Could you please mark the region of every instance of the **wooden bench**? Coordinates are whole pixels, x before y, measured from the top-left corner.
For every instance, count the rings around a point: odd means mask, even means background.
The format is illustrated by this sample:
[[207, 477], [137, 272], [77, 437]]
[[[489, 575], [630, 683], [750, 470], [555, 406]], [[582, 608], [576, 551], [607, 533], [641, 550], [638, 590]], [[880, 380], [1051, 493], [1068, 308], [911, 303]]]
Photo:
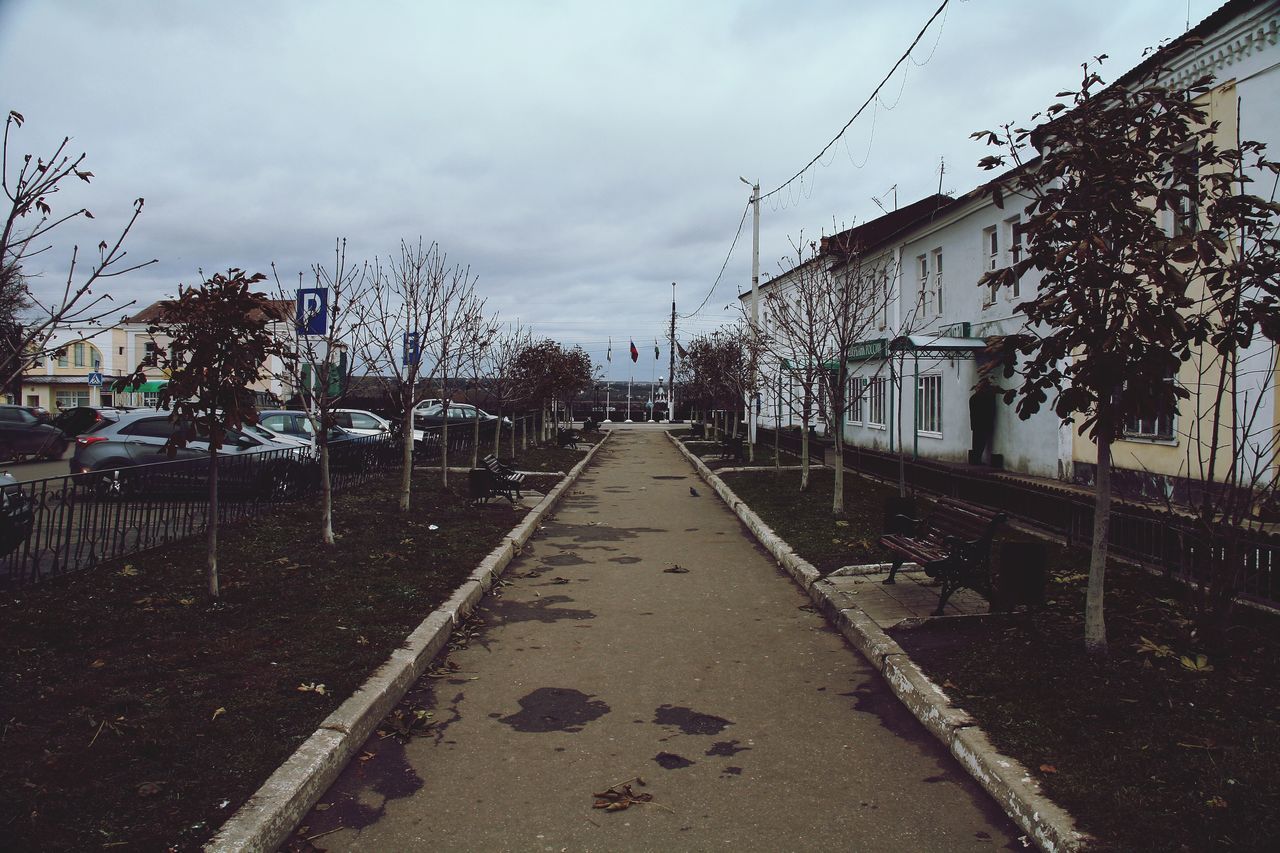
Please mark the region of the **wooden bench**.
[[576, 450], [578, 444], [583, 440], [580, 433], [575, 429], [562, 429], [557, 431], [557, 445], [562, 448], [571, 447]]
[[941, 615], [950, 596], [959, 588], [982, 589], [988, 587], [990, 578], [990, 556], [993, 537], [998, 527], [1006, 521], [1006, 515], [949, 498], [941, 498], [924, 521], [900, 515], [895, 518], [910, 524], [911, 533], [888, 533], [879, 538], [880, 543], [894, 554], [894, 561], [885, 584], [894, 584], [897, 570], [908, 560], [920, 564], [928, 576], [941, 582], [940, 602], [933, 615]]
[[494, 494], [506, 497], [514, 503], [516, 499], [521, 498], [521, 487], [525, 480], [525, 475], [516, 471], [503, 463], [493, 454], [488, 454], [481, 460], [485, 470], [489, 472], [493, 479]]
[[731, 436], [726, 435], [721, 437], [720, 442], [721, 451], [720, 456], [722, 460], [730, 459], [743, 464], [746, 460], [745, 440], [743, 435]]

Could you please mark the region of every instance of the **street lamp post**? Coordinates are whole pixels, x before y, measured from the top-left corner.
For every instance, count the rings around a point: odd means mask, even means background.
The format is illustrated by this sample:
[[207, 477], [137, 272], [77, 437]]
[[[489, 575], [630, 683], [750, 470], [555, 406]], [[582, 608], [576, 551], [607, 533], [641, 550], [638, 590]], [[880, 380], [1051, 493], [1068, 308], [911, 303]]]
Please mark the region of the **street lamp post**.
[[[751, 287], [751, 365], [750, 386], [754, 392], [756, 384], [756, 354], [759, 350], [759, 239], [760, 217], [760, 186], [758, 181], [753, 183], [740, 176], [740, 180], [752, 188], [751, 203], [753, 207], [753, 241]], [[755, 407], [748, 403], [748, 441], [753, 447], [756, 441], [757, 415]]]

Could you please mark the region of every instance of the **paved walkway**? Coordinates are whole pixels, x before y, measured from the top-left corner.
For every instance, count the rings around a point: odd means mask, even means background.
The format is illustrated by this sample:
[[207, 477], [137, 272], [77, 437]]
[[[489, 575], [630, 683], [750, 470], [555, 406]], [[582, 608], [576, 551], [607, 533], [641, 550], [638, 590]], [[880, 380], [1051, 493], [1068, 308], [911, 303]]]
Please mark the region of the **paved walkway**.
[[[482, 627], [406, 697], [405, 714], [425, 708], [431, 725], [423, 737], [374, 737], [303, 823], [316, 846], [329, 850], [731, 850], [988, 851], [1016, 842], [1017, 831], [949, 756], [892, 697], [872, 668], [830, 628], [658, 431], [618, 430], [555, 514], [508, 569], [501, 597], [481, 604]], [[592, 808], [592, 794], [639, 775], [653, 802], [610, 813]]]

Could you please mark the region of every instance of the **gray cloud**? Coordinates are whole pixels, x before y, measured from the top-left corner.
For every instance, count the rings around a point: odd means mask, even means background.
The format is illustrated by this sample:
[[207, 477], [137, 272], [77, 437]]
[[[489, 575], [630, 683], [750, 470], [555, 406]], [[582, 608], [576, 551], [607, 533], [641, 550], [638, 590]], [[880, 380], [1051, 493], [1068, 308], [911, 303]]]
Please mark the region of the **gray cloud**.
[[[69, 133], [98, 179], [57, 199], [61, 207], [87, 204], [99, 218], [67, 230], [51, 259], [65, 258], [70, 238], [90, 247], [125, 219], [132, 198], [145, 195], [148, 205], [129, 244], [131, 257], [161, 259], [158, 265], [110, 284], [116, 299], [148, 302], [207, 272], [231, 266], [294, 273], [328, 257], [335, 236], [346, 235], [357, 257], [386, 256], [402, 238], [438, 240], [454, 259], [472, 265], [493, 308], [569, 343], [580, 342], [601, 362], [610, 335], [615, 343], [614, 375], [625, 376], [627, 338], [642, 346], [665, 334], [673, 280], [682, 312], [700, 303], [720, 269], [749, 192], [737, 176], [757, 177], [771, 190], [811, 158], [860, 105], [937, 4], [864, 2], [554, 3], [129, 3], [11, 0], [0, 5], [0, 78], [8, 81], [8, 104], [29, 119], [15, 145], [38, 152]], [[939, 159], [947, 161], [943, 189], [962, 193], [982, 180], [972, 130], [1026, 117], [1079, 77], [1079, 62], [1103, 51], [1114, 57], [1103, 74], [1112, 78], [1137, 61], [1143, 48], [1183, 31], [1185, 9], [1166, 0], [1039, 2], [953, 0], [943, 27], [927, 33], [905, 73], [887, 86], [884, 106], [869, 111], [805, 180], [764, 204], [761, 271], [771, 273], [800, 230], [809, 236], [879, 214], [872, 197], [905, 203], [937, 189]], [[749, 283], [749, 220], [723, 281], [702, 315], [680, 324], [686, 337], [732, 316], [720, 309]], [[1193, 20], [1212, 12], [1215, 0], [1192, 0]]]

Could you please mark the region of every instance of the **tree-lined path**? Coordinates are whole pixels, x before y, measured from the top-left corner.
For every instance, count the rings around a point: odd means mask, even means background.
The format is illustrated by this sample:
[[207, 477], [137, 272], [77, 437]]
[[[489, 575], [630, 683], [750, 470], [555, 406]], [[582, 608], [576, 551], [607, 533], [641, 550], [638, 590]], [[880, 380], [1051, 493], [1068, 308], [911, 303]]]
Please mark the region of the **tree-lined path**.
[[[801, 849], [987, 851], [1015, 842], [1016, 830], [943, 749], [902, 709], [871, 667], [830, 629], [659, 431], [621, 430], [612, 437], [551, 519], [507, 570], [500, 598], [488, 598], [478, 613], [485, 622], [443, 668], [412, 690], [403, 708], [429, 710], [427, 733], [408, 739], [375, 736], [304, 822], [315, 844], [329, 850], [797, 850]], [[653, 801], [615, 812], [592, 808], [593, 794], [639, 775], [634, 794], [652, 794]]]

